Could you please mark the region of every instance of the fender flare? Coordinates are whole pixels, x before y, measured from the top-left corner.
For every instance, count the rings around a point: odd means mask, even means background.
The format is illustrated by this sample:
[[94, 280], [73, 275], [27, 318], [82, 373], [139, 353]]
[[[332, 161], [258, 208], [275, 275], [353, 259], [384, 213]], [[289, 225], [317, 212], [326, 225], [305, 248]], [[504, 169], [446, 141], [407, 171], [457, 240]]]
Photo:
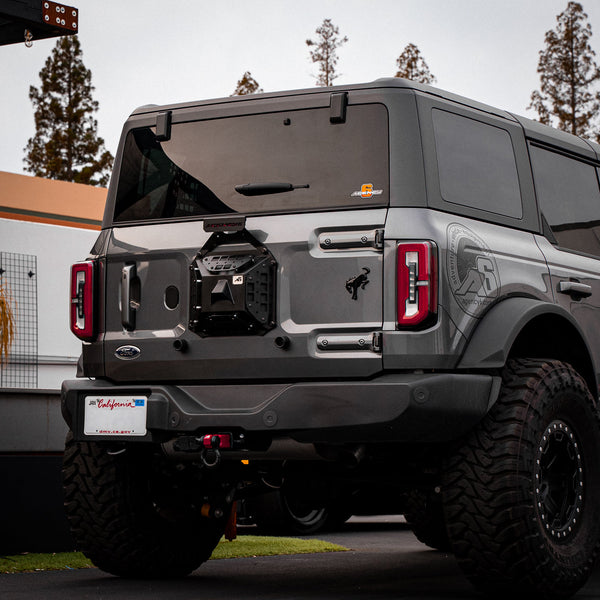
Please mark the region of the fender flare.
[[586, 349], [595, 373], [595, 366], [586, 337], [578, 323], [565, 309], [558, 305], [531, 298], [516, 297], [506, 299], [495, 305], [484, 315], [471, 336], [464, 353], [457, 367], [463, 369], [494, 369], [503, 368], [506, 363], [511, 349], [517, 337], [526, 325], [536, 317], [544, 315], [557, 315], [569, 322], [579, 335]]

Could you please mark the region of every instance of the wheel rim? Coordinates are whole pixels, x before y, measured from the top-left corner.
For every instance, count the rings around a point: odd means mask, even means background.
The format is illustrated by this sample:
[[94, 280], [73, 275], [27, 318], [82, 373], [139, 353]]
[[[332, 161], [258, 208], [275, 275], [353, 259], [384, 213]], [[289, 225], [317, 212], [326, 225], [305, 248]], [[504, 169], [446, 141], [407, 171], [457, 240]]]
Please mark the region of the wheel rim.
[[328, 511], [324, 508], [314, 508], [305, 503], [296, 499], [292, 499], [285, 496], [284, 501], [285, 505], [290, 516], [298, 526], [308, 528], [322, 523], [326, 517]]
[[536, 502], [544, 530], [549, 537], [559, 541], [566, 540], [574, 535], [578, 528], [583, 505], [584, 471], [579, 443], [571, 427], [561, 420], [555, 420], [547, 427], [537, 448], [535, 475], [535, 488]]

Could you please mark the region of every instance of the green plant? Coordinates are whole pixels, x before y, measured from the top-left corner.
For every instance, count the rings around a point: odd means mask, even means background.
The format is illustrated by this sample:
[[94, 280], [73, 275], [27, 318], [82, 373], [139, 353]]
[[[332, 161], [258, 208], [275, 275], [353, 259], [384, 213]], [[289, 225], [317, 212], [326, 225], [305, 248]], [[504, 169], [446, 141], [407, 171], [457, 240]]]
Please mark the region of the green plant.
[[0, 363], [1, 365], [8, 356], [15, 334], [15, 319], [14, 312], [11, 306], [11, 297], [7, 287], [0, 281]]

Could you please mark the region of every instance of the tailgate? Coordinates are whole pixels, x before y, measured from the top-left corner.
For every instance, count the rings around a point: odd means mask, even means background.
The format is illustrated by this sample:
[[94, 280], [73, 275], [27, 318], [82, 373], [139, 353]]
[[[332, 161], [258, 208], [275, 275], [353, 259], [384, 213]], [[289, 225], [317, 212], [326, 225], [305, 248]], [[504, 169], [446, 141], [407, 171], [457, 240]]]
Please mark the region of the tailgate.
[[113, 229], [106, 262], [104, 359], [106, 376], [117, 381], [188, 381], [224, 379], [287, 379], [323, 377], [364, 377], [381, 371], [382, 363], [376, 334], [382, 327], [382, 286], [383, 260], [381, 236], [387, 209], [322, 213], [248, 218], [243, 232], [206, 232], [201, 221]]

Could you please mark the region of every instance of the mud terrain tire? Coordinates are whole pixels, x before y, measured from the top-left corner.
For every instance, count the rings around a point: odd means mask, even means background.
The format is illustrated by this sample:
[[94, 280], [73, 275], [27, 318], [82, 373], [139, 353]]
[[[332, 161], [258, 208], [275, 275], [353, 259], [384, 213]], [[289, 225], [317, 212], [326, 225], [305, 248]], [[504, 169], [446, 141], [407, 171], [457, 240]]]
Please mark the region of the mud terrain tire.
[[[190, 493], [190, 483], [172, 469], [171, 473], [163, 467], [158, 474], [151, 454], [138, 448], [112, 454], [102, 445], [92, 442], [74, 442], [69, 434], [64, 457], [63, 478], [66, 512], [77, 547], [99, 568], [114, 575], [135, 578], [168, 578], [185, 576], [209, 558], [224, 531], [225, 519], [203, 519], [194, 503], [198, 501], [197, 495]], [[154, 493], [160, 488], [162, 493]]]
[[600, 551], [600, 427], [598, 411], [584, 381], [570, 365], [554, 360], [510, 360], [504, 371], [500, 398], [483, 421], [466, 439], [447, 464], [443, 494], [444, 508], [449, 537], [460, 565], [467, 576], [488, 597], [506, 597], [511, 594], [521, 597], [553, 599], [568, 598], [586, 582]]
[[451, 550], [451, 546], [446, 529], [441, 496], [433, 492], [414, 491], [407, 494], [404, 517], [417, 539], [422, 543], [434, 549], [447, 552]]

